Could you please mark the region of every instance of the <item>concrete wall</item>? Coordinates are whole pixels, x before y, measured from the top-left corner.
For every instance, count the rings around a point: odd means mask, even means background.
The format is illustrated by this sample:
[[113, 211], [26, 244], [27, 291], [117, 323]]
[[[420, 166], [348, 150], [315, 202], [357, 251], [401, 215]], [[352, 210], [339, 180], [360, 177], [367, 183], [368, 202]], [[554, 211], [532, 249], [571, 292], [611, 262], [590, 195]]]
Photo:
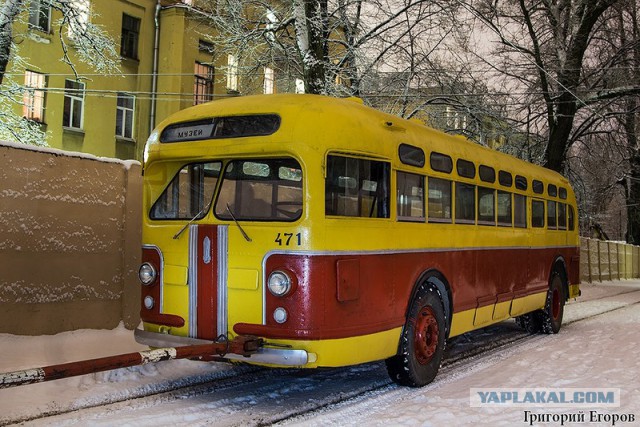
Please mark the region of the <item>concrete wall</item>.
[[141, 191], [141, 168], [138, 162], [98, 158], [88, 155], [0, 142], [0, 332], [31, 335], [48, 334], [81, 328], [114, 328], [121, 320], [130, 329], [139, 323], [139, 284], [136, 276], [140, 257]]

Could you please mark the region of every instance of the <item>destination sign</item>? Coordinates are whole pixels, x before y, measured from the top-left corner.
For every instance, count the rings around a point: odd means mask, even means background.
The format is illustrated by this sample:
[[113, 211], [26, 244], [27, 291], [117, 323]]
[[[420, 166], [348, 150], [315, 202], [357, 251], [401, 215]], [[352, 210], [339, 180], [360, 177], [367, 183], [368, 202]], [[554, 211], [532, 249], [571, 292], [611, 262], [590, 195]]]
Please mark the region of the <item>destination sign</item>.
[[162, 132], [161, 140], [164, 142], [179, 142], [206, 139], [211, 137], [215, 125], [211, 122], [205, 123], [189, 123], [176, 125], [168, 127]]

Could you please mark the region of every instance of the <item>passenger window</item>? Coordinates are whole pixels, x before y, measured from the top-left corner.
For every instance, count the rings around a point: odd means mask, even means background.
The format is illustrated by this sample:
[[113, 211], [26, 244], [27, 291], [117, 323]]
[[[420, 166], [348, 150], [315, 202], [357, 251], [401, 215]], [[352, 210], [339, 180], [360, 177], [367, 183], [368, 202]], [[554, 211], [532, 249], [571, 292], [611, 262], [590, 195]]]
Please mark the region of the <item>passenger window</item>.
[[327, 175], [325, 183], [325, 215], [330, 216], [337, 216], [383, 218], [389, 218], [389, 186], [390, 164], [385, 162], [330, 155], [327, 159]]
[[465, 178], [469, 178], [474, 179], [476, 172], [474, 163], [463, 159], [458, 159], [456, 163], [456, 167], [458, 175]]
[[419, 175], [402, 172], [397, 172], [397, 207], [398, 211], [397, 215], [399, 220], [405, 220], [424, 221], [425, 217], [424, 210], [424, 177]]
[[201, 219], [207, 214], [220, 173], [222, 163], [218, 162], [210, 162], [208, 163], [195, 163], [184, 166], [175, 176], [153, 206], [149, 214], [150, 218], [155, 220], [168, 219]]
[[525, 191], [528, 187], [528, 182], [526, 177], [518, 175], [516, 175], [515, 180], [515, 186], [517, 189]]
[[429, 177], [428, 180], [428, 217], [430, 222], [451, 222], [451, 202], [452, 198], [451, 193], [451, 181]]
[[526, 196], [518, 194], [513, 194], [514, 206], [514, 223], [515, 227], [522, 228], [527, 228], [527, 215]]
[[575, 229], [575, 215], [574, 210], [572, 206], [568, 206], [568, 226], [570, 231], [574, 231]]
[[556, 202], [552, 201], [548, 201], [547, 204], [547, 225], [549, 229], [556, 229], [557, 227], [556, 212]]
[[496, 176], [495, 169], [491, 167], [483, 165], [479, 165], [479, 173], [480, 179], [484, 182], [490, 183], [494, 183], [496, 178]]
[[425, 153], [421, 148], [406, 144], [400, 144], [398, 152], [401, 162], [408, 165], [419, 167], [424, 167], [425, 163]]
[[567, 189], [563, 187], [560, 187], [559, 190], [559, 197], [564, 200], [568, 199], [567, 198]]
[[511, 193], [502, 191], [498, 191], [497, 208], [498, 206], [498, 224], [502, 226], [512, 226], [512, 197]]
[[558, 203], [557, 206], [558, 228], [566, 231], [567, 225], [566, 204], [562, 203]]
[[557, 195], [557, 189], [556, 185], [550, 184], [548, 186], [548, 192], [549, 196], [554, 197], [558, 196]]
[[545, 205], [543, 201], [537, 200], [532, 200], [531, 204], [532, 210], [532, 227], [544, 227], [545, 221]]
[[455, 213], [456, 223], [469, 224], [475, 223], [475, 186], [473, 185], [462, 183], [456, 183], [455, 204]]
[[543, 194], [544, 190], [544, 185], [541, 181], [537, 180], [533, 180], [532, 185], [533, 192], [537, 194]]
[[447, 155], [435, 152], [432, 152], [430, 156], [430, 164], [431, 168], [435, 171], [447, 173], [451, 173], [453, 166], [453, 162], [451, 157]]
[[499, 183], [503, 186], [507, 187], [511, 187], [513, 182], [513, 178], [511, 173], [501, 170], [500, 169], [498, 176]]
[[489, 225], [496, 225], [495, 212], [495, 190], [490, 188], [478, 187], [478, 224]]

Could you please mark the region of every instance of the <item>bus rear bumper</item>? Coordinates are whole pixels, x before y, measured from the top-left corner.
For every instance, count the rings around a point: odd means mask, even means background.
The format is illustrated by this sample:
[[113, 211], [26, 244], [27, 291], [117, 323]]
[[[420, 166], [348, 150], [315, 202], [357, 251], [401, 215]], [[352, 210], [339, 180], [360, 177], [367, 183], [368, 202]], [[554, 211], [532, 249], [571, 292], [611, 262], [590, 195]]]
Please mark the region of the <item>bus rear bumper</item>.
[[[268, 348], [262, 347], [257, 350], [257, 352], [249, 356], [245, 356], [238, 354], [228, 353], [222, 358], [226, 359], [251, 363], [282, 366], [301, 367], [316, 361], [316, 354], [302, 350], [275, 348]], [[135, 341], [141, 344], [157, 348], [178, 347], [205, 344], [211, 344], [211, 341], [147, 331], [140, 329], [136, 329], [134, 333]]]

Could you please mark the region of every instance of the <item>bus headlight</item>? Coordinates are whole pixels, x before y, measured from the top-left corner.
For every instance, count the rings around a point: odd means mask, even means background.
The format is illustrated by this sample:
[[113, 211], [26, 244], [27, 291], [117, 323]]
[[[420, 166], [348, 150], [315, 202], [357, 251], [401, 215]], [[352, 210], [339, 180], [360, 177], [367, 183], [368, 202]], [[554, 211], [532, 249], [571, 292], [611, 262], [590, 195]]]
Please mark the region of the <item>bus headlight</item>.
[[157, 273], [155, 269], [150, 263], [145, 262], [141, 266], [139, 270], [139, 280], [143, 285], [148, 286], [152, 284], [156, 279]]
[[275, 296], [280, 297], [284, 296], [291, 290], [292, 284], [291, 277], [290, 279], [289, 275], [282, 271], [274, 271], [269, 275], [268, 282], [268, 288], [271, 293]]

